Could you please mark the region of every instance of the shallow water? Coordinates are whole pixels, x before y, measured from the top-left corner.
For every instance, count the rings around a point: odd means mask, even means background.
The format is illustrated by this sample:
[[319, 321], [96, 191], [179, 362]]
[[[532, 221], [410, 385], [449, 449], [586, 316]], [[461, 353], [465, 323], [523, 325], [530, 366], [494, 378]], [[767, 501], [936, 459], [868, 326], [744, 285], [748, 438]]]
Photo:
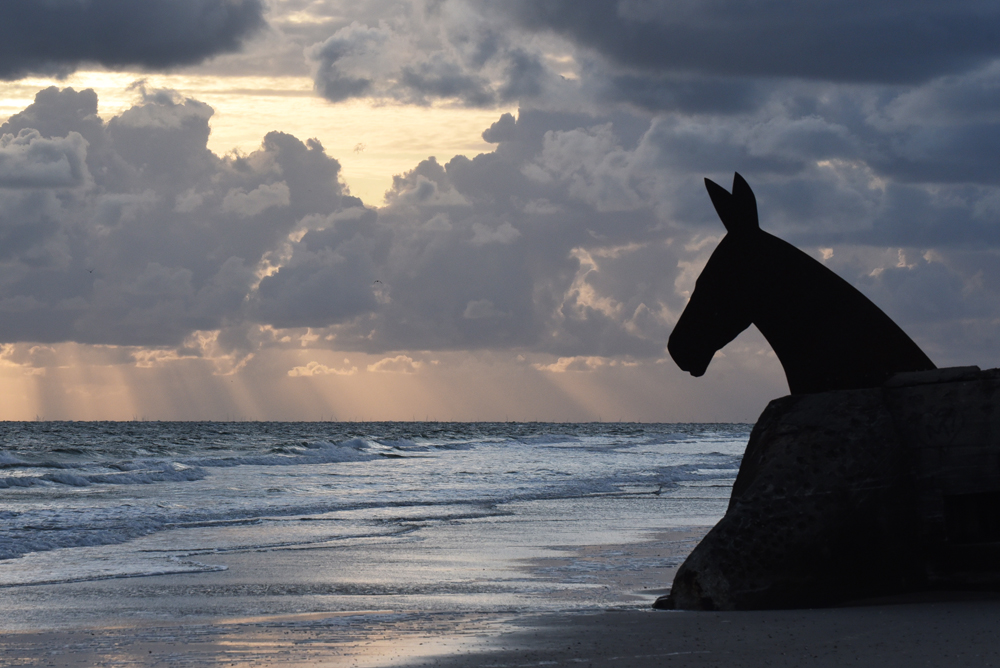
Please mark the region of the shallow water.
[[628, 544], [642, 541], [651, 531], [710, 526], [722, 516], [749, 432], [750, 425], [646, 424], [134, 423], [7, 423], [0, 426], [0, 605], [6, 611], [0, 628], [51, 628], [126, 620], [288, 614], [337, 610], [516, 611], [615, 604], [600, 584], [608, 572], [676, 565], [684, 555], [608, 554], [601, 558], [563, 558], [575, 546]]

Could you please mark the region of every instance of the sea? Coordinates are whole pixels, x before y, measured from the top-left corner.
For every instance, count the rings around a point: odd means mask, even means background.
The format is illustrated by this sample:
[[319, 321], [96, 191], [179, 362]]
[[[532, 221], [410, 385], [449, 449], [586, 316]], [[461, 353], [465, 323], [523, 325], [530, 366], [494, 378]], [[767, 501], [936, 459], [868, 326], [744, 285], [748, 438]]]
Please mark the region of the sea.
[[650, 596], [607, 586], [629, 572], [669, 574], [724, 512], [752, 425], [744, 424], [691, 424], [141, 422], [0, 422], [0, 629], [5, 631], [193, 619], [360, 611], [512, 611], [647, 606], [658, 588], [652, 580], [641, 583]]

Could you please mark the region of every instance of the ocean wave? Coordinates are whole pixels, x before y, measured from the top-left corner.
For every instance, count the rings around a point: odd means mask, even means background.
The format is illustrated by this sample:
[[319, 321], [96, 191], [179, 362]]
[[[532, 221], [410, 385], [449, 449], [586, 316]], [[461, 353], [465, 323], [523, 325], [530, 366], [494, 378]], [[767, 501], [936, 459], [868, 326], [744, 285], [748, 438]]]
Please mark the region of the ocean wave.
[[9, 489], [13, 487], [29, 487], [43, 482], [40, 477], [24, 476], [4, 476], [0, 478], [0, 489]]
[[149, 484], [163, 482], [186, 482], [200, 480], [206, 477], [206, 473], [202, 469], [195, 467], [185, 467], [181, 469], [165, 469], [150, 471], [126, 472], [110, 474], [95, 474], [83, 476], [90, 484]]
[[155, 468], [130, 467], [127, 471], [112, 473], [90, 473], [62, 471], [35, 476], [0, 476], [0, 488], [29, 487], [40, 484], [51, 483], [75, 487], [87, 487], [98, 484], [132, 485], [165, 482], [179, 482], [199, 480], [206, 476], [205, 472], [199, 468], [171, 463], [161, 463]]
[[690, 440], [696, 438], [690, 434], [678, 432], [676, 433], [668, 433], [658, 434], [654, 436], [647, 437], [638, 442], [642, 445], [653, 445], [677, 443], [677, 442]]
[[85, 476], [81, 476], [69, 473], [54, 473], [45, 475], [38, 477], [42, 480], [60, 484], [78, 487], [83, 487], [88, 486], [92, 483]]
[[398, 451], [407, 452], [462, 451], [467, 451], [473, 448], [477, 443], [459, 440], [453, 441], [423, 442], [417, 442], [410, 439], [377, 439], [374, 443], [388, 449]]
[[[454, 489], [444, 498], [432, 496], [409, 498], [395, 494], [359, 492], [351, 495], [332, 495], [305, 503], [275, 504], [247, 499], [235, 506], [206, 499], [204, 508], [194, 508], [181, 505], [132, 508], [124, 507], [64, 511], [1, 516], [4, 540], [0, 541], [0, 559], [12, 559], [30, 552], [40, 552], [63, 548], [119, 544], [164, 530], [245, 526], [286, 518], [313, 519], [334, 512], [366, 511], [373, 522], [412, 527], [429, 522], [458, 522], [508, 514], [508, 503], [635, 494], [627, 489], [631, 485], [668, 488], [690, 481], [731, 480], [738, 457], [720, 456], [683, 464], [576, 478], [563, 471], [549, 470], [559, 474], [512, 481], [510, 485], [479, 484], [467, 489]], [[100, 474], [52, 472], [35, 479], [0, 478], [0, 486], [12, 480], [20, 480], [19, 484], [57, 484], [80, 487], [97, 484], [140, 484], [153, 482], [197, 480], [207, 475], [202, 468], [175, 464], [162, 469]], [[399, 515], [386, 511], [405, 508], [413, 510]], [[328, 542], [333, 537], [323, 537], [304, 542]], [[353, 448], [338, 448], [355, 451], [365, 446], [355, 443]]]
[[[46, 462], [30, 462], [5, 454], [0, 458], [0, 469], [29, 468], [61, 469], [59, 471], [37, 475], [0, 476], [0, 489], [27, 487], [48, 483], [77, 487], [87, 487], [93, 485], [141, 485], [166, 482], [191, 482], [207, 477], [206, 468], [226, 468], [244, 466], [292, 466], [371, 461], [380, 458], [379, 450], [387, 450], [384, 446], [378, 445], [361, 438], [353, 438], [342, 442], [314, 441], [293, 447], [289, 446], [281, 453], [237, 455], [222, 457], [197, 457], [173, 461], [145, 459], [82, 463]], [[108, 468], [115, 472], [107, 473]]]
[[429, 444], [419, 444], [410, 439], [380, 439], [378, 442], [382, 445], [389, 448], [408, 451], [426, 451], [431, 450], [433, 446]]
[[530, 436], [523, 436], [518, 438], [517, 441], [526, 445], [535, 445], [540, 446], [557, 445], [571, 443], [579, 443], [581, 440], [578, 436], [549, 434], [544, 435]]
[[702, 481], [710, 477], [714, 478], [729, 479], [732, 469], [727, 467], [718, 467], [702, 463], [682, 465], [662, 469], [652, 476], [652, 480], [665, 486], [677, 485], [684, 482]]
[[31, 468], [53, 468], [60, 469], [73, 468], [77, 465], [71, 463], [48, 460], [36, 461], [27, 461], [5, 453], [0, 453], [0, 469]]
[[[462, 506], [462, 502], [444, 501], [438, 503], [358, 500], [346, 502], [332, 499], [328, 502], [274, 507], [239, 507], [222, 510], [154, 507], [138, 513], [125, 506], [103, 512], [66, 510], [8, 516], [2, 527], [4, 538], [0, 542], [0, 561], [18, 558], [31, 553], [78, 547], [95, 547], [120, 544], [163, 531], [179, 529], [223, 529], [291, 519], [317, 518], [329, 512], [391, 508], [432, 508]], [[461, 513], [421, 513], [395, 524], [385, 520], [376, 520], [361, 533], [333, 534], [278, 543], [270, 542], [234, 546], [230, 549], [209, 548], [177, 550], [178, 556], [288, 547], [300, 547], [360, 538], [385, 538], [413, 532], [419, 523], [444, 518], [446, 522], [460, 517], [476, 518], [505, 514], [501, 511], [474, 511]]]
[[191, 466], [225, 468], [241, 466], [289, 466], [370, 461], [379, 458], [379, 453], [368, 451], [373, 449], [374, 444], [364, 439], [355, 437], [339, 443], [320, 441], [303, 444], [301, 450], [291, 446], [284, 446], [286, 451], [255, 455], [236, 455], [224, 457], [207, 457], [183, 459], [183, 463]]
[[222, 565], [207, 564], [191, 560], [180, 560], [172, 557], [168, 559], [169, 564], [161, 567], [132, 570], [125, 570], [110, 573], [102, 572], [58, 578], [45, 577], [43, 573], [27, 573], [5, 574], [0, 582], [0, 588], [6, 588], [23, 586], [54, 585], [122, 579], [181, 574], [216, 572], [228, 570], [228, 566]]
[[[241, 549], [285, 549], [284, 535], [269, 532], [270, 523], [295, 521], [298, 545], [332, 540], [321, 525], [297, 520], [359, 523], [381, 537], [383, 529], [421, 530], [434, 522], [474, 522], [481, 518], [519, 512], [517, 503], [603, 496], [634, 496], [686, 485], [709, 488], [730, 485], [743, 451], [735, 437], [703, 437], [681, 426], [600, 430], [592, 425], [555, 425], [533, 432], [534, 426], [472, 425], [466, 429], [418, 430], [391, 425], [335, 428], [271, 426], [233, 427], [233, 436], [217, 436], [214, 428], [165, 425], [160, 432], [143, 424], [133, 432], [121, 427], [114, 443], [56, 433], [0, 453], [0, 489], [11, 489], [0, 520], [0, 559], [65, 548], [118, 544], [172, 529], [192, 544]], [[80, 450], [59, 458], [52, 445], [84, 443]], [[170, 548], [178, 546], [172, 536], [152, 542]], [[30, 460], [60, 460], [59, 466], [41, 467]], [[684, 446], [644, 447], [683, 440]], [[684, 504], [687, 492], [681, 489], [676, 504]], [[198, 437], [184, 440], [188, 429]]]
[[14, 467], [23, 465], [23, 461], [5, 452], [0, 452], [0, 468]]

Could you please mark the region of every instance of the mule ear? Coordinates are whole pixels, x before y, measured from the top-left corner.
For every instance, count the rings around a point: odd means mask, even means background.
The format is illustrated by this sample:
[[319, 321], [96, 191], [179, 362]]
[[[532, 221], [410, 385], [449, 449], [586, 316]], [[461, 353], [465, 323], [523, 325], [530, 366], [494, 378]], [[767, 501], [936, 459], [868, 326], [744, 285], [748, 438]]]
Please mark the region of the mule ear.
[[759, 229], [759, 222], [755, 197], [749, 185], [739, 173], [734, 173], [734, 178], [732, 194], [732, 199], [741, 225], [748, 230], [752, 230]]
[[751, 231], [759, 228], [755, 198], [748, 184], [737, 172], [734, 177], [733, 193], [731, 194], [716, 183], [706, 178], [705, 183], [711, 199], [718, 214], [728, 232], [735, 233]]
[[733, 196], [721, 186], [705, 177], [704, 181], [714, 207], [721, 220], [728, 231], [733, 231], [734, 218], [733, 211]]

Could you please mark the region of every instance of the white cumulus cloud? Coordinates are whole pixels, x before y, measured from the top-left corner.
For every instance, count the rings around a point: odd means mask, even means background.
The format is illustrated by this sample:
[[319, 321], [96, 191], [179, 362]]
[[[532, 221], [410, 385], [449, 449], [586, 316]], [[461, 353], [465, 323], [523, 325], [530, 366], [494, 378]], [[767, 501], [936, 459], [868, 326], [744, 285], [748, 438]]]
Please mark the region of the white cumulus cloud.
[[358, 370], [356, 366], [348, 368], [333, 368], [311, 360], [307, 365], [293, 367], [286, 374], [291, 377], [307, 377], [325, 375], [336, 375], [347, 376], [354, 375]]
[[416, 373], [423, 366], [423, 362], [413, 360], [410, 356], [401, 354], [393, 357], [386, 357], [373, 364], [367, 366], [368, 372], [383, 373], [400, 373], [407, 374]]

